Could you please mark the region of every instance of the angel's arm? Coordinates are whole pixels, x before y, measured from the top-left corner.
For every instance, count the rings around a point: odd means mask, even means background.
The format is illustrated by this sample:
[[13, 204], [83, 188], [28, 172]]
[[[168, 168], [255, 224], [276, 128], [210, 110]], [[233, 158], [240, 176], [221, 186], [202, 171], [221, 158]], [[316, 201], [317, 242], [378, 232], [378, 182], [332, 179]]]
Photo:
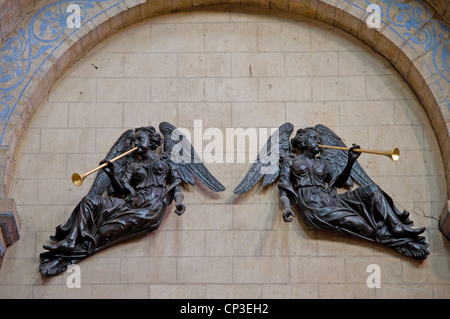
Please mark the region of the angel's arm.
[[288, 196], [288, 192], [293, 194], [293, 191], [290, 185], [291, 167], [290, 162], [292, 161], [284, 159], [280, 166], [280, 172], [278, 184], [278, 187], [280, 191], [280, 200], [283, 210], [282, 216], [285, 222], [291, 222], [294, 214], [291, 208], [290, 200]]
[[171, 161], [169, 161], [170, 177], [171, 186], [172, 185], [174, 185], [173, 189], [174, 193], [174, 197], [176, 209], [176, 213], [179, 215], [183, 214], [185, 211], [185, 207], [183, 203], [184, 196], [182, 192], [181, 183], [182, 180], [177, 166]]
[[114, 167], [113, 163], [106, 160], [102, 160], [99, 164], [100, 165], [105, 163], [109, 163], [108, 164], [103, 170], [108, 176], [109, 178], [114, 191], [114, 194], [119, 195], [127, 195], [127, 191], [123, 184], [120, 182], [115, 173]]
[[353, 143], [353, 147], [350, 148], [348, 152], [348, 160], [346, 165], [344, 169], [343, 170], [334, 181], [334, 183], [330, 186], [338, 188], [342, 188], [346, 182], [349, 178], [352, 171], [353, 166], [360, 155], [362, 153], [358, 152], [355, 152], [354, 149], [359, 148], [359, 146], [354, 144]]

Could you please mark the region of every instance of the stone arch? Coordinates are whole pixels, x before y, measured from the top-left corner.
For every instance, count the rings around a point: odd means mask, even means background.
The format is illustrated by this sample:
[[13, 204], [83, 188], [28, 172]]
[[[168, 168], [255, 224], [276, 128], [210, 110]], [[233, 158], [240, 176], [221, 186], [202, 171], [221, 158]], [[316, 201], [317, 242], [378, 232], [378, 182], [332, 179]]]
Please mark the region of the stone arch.
[[[82, 1], [82, 27], [78, 29], [59, 28], [51, 25], [66, 19], [69, 13], [58, 12], [60, 1], [50, 0], [32, 2], [17, 0], [5, 0], [0, 3], [0, 36], [1, 41], [0, 53], [10, 58], [2, 62], [12, 64], [12, 74], [0, 74], [3, 79], [0, 94], [1, 114], [0, 160], [1, 170], [0, 198], [9, 206], [12, 200], [7, 198], [15, 162], [14, 155], [35, 111], [47, 97], [53, 85], [71, 65], [80, 59], [97, 44], [118, 31], [146, 19], [160, 15], [197, 9], [208, 10], [208, 6], [225, 3], [218, 0], [162, 0]], [[387, 59], [411, 87], [424, 107], [436, 135], [444, 163], [447, 185], [449, 192], [450, 148], [449, 136], [450, 108], [448, 97], [450, 90], [450, 72], [445, 60], [450, 41], [448, 19], [450, 9], [429, 0], [430, 4], [415, 0], [399, 8], [394, 0], [354, 0], [241, 0], [238, 4], [298, 14], [327, 23], [350, 33]], [[369, 3], [378, 4], [382, 10], [381, 25], [379, 29], [369, 28], [365, 21], [371, 15], [364, 10]], [[45, 38], [47, 30], [55, 30], [49, 38]], [[21, 57], [27, 57], [19, 64], [13, 65]], [[54, 22], [51, 14], [46, 16], [45, 12], [54, 12]], [[59, 40], [52, 41], [51, 37], [57, 35]], [[231, 0], [224, 2], [237, 4]]]

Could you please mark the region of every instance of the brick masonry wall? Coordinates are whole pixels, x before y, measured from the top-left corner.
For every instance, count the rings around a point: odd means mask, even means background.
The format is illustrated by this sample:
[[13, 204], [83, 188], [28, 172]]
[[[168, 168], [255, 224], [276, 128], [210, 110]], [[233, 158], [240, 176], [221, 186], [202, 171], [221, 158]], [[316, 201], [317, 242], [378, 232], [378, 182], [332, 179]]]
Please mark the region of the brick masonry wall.
[[[10, 196], [15, 199], [21, 223], [21, 240], [9, 247], [0, 272], [0, 297], [49, 298], [66, 297], [209, 298], [331, 298], [437, 298], [450, 298], [449, 245], [439, 231], [439, 216], [447, 196], [444, 164], [434, 132], [419, 101], [404, 80], [387, 61], [349, 34], [332, 26], [307, 18], [232, 5], [220, 5], [206, 13], [201, 11], [168, 15], [142, 22], [103, 41], [69, 69], [53, 87], [46, 101], [37, 110], [23, 139], [12, 177]], [[323, 123], [331, 127], [348, 144], [355, 142], [369, 149], [382, 149], [398, 146], [402, 151], [401, 161], [394, 164], [382, 156], [361, 156], [360, 162], [372, 178], [393, 197], [401, 208], [409, 210], [416, 226], [426, 226], [432, 254], [422, 263], [405, 258], [382, 247], [351, 238], [309, 229], [299, 219], [289, 224], [282, 222], [276, 187], [266, 189], [256, 188], [243, 198], [236, 198], [231, 192], [248, 170], [250, 163], [220, 164], [206, 164], [227, 188], [226, 192], [216, 196], [203, 192], [201, 187], [188, 187], [184, 189], [187, 212], [181, 217], [174, 215], [172, 207], [158, 231], [98, 253], [81, 263], [82, 284], [80, 289], [67, 289], [66, 274], [47, 280], [42, 279], [38, 271], [38, 256], [56, 226], [65, 221], [74, 207], [86, 192], [92, 179], [88, 179], [80, 189], [70, 183], [70, 174], [93, 168], [125, 129], [168, 121], [178, 126], [192, 129], [194, 120], [202, 120], [203, 128], [216, 127], [221, 129], [243, 127], [272, 128], [290, 120], [297, 128]], [[368, 264], [379, 264], [382, 272], [382, 289], [369, 289], [366, 284]]]

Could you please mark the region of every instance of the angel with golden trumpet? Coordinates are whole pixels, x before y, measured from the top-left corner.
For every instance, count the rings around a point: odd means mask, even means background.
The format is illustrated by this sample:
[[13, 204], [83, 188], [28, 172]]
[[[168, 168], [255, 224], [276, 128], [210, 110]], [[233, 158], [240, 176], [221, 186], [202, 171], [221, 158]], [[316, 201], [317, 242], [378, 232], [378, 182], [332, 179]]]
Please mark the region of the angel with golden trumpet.
[[[181, 215], [186, 211], [183, 203], [182, 182], [195, 185], [195, 178], [213, 191], [220, 192], [225, 190], [224, 186], [211, 174], [201, 161], [196, 160], [196, 153], [191, 144], [177, 128], [169, 123], [163, 121], [159, 127], [163, 137], [151, 126], [127, 130], [117, 141], [97, 168], [85, 174], [73, 174], [72, 180], [75, 185], [80, 186], [85, 178], [94, 172], [99, 171], [88, 193], [75, 208], [66, 223], [57, 227], [54, 235], [49, 238], [55, 243], [43, 245], [46, 252], [40, 254], [40, 272], [47, 277], [57, 275], [65, 271], [69, 265], [79, 262], [92, 254], [124, 240], [156, 230], [160, 225], [167, 208], [174, 200], [176, 214]], [[176, 144], [180, 152], [172, 152]], [[163, 143], [163, 152], [156, 152]]]
[[[393, 199], [374, 183], [356, 160], [363, 152], [388, 156], [396, 162], [400, 155], [398, 148], [391, 151], [378, 151], [362, 150], [357, 145], [347, 148], [343, 142], [331, 129], [321, 124], [315, 126], [297, 130], [295, 137], [288, 141], [294, 129], [292, 123], [285, 123], [270, 137], [247, 174], [233, 192], [238, 195], [246, 193], [262, 179], [264, 187], [278, 181], [283, 220], [290, 223], [294, 214], [291, 204], [297, 207], [300, 215], [309, 227], [347, 234], [387, 246], [407, 256], [424, 260], [429, 254], [428, 245], [421, 234], [425, 231], [425, 227], [415, 229], [407, 211], [401, 212], [394, 203]], [[353, 188], [353, 180], [360, 186], [338, 194], [337, 188]], [[274, 154], [277, 161], [273, 160]]]

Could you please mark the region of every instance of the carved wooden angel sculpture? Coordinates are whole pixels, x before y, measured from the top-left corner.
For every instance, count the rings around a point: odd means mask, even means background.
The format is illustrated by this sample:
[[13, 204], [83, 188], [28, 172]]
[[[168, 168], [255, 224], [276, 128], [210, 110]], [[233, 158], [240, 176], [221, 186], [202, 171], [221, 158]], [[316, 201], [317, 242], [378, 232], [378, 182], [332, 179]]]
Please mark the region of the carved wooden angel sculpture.
[[[283, 212], [283, 221], [290, 222], [294, 214], [291, 208], [291, 202], [295, 203], [306, 224], [314, 228], [345, 233], [390, 247], [405, 255], [418, 259], [425, 259], [429, 253], [424, 237], [420, 235], [426, 228], [412, 229], [413, 223], [409, 219], [409, 212], [400, 212], [395, 205], [393, 199], [371, 180], [357, 161], [361, 153], [356, 151], [356, 144], [347, 151], [318, 147], [322, 144], [332, 146], [345, 146], [342, 140], [326, 126], [319, 124], [314, 127], [299, 129], [289, 144], [289, 138], [294, 129], [292, 123], [285, 123], [270, 137], [247, 174], [234, 191], [235, 195], [245, 193], [263, 179], [263, 186], [269, 185], [277, 180]], [[353, 180], [360, 186], [339, 194], [335, 188], [345, 188], [350, 189], [354, 186]]]
[[[64, 272], [70, 264], [76, 263], [98, 251], [124, 240], [152, 231], [158, 228], [169, 205], [174, 200], [177, 214], [181, 215], [185, 210], [181, 188], [183, 182], [195, 185], [195, 177], [213, 191], [218, 192], [225, 190], [224, 186], [213, 176], [198, 158], [190, 142], [171, 124], [164, 122], [159, 127], [165, 139], [151, 126], [128, 130], [122, 134], [101, 163], [109, 164], [98, 173], [90, 190], [74, 209], [66, 224], [56, 227], [55, 235], [49, 238], [56, 243], [43, 246], [48, 251], [41, 254], [40, 272], [47, 277]], [[132, 154], [123, 157], [113, 163], [107, 161], [131, 148], [135, 145], [136, 149]], [[164, 152], [157, 153], [157, 149], [163, 143]]]

